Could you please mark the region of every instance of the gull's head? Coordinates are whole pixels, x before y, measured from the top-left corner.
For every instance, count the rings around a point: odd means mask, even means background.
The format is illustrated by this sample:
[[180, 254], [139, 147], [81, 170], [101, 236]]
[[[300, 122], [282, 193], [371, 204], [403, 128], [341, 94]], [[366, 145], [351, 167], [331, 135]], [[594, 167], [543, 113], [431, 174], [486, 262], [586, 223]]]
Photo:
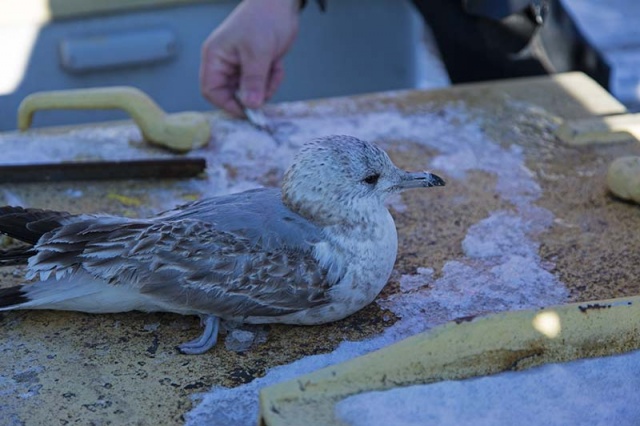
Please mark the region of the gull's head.
[[396, 167], [385, 152], [373, 144], [350, 136], [336, 135], [316, 139], [306, 144], [297, 155], [284, 177], [282, 190], [284, 203], [290, 208], [303, 216], [320, 224], [327, 225], [344, 222], [365, 220], [374, 212], [385, 208], [383, 202], [388, 195], [410, 188], [423, 188], [444, 185], [444, 181], [436, 175], [426, 172], [407, 172]]

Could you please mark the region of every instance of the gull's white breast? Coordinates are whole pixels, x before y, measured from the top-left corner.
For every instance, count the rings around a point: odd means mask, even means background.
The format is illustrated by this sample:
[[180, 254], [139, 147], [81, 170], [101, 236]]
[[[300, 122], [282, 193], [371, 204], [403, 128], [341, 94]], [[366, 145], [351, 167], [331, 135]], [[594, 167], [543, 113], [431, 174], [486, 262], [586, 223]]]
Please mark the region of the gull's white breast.
[[314, 255], [318, 261], [329, 269], [328, 280], [338, 279], [338, 283], [330, 290], [331, 300], [329, 304], [315, 307], [276, 318], [248, 318], [247, 322], [278, 322], [294, 324], [318, 324], [339, 320], [359, 310], [373, 301], [387, 282], [395, 263], [397, 252], [397, 233], [393, 219], [387, 209], [381, 209], [374, 212], [363, 226], [345, 232], [344, 228], [339, 230], [325, 229], [326, 240], [315, 244]]

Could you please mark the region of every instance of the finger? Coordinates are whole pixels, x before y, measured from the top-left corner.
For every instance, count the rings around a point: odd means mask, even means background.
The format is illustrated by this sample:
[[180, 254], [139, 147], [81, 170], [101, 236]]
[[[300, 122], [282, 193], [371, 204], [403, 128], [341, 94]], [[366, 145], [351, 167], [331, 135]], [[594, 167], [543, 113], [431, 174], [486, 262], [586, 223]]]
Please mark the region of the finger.
[[284, 67], [282, 61], [278, 60], [273, 66], [271, 70], [270, 77], [267, 86], [266, 99], [270, 99], [276, 92], [282, 82], [284, 78]]
[[265, 96], [267, 89], [267, 82], [271, 66], [270, 60], [264, 55], [241, 55], [240, 56], [241, 69], [240, 86], [238, 94], [242, 103], [249, 108], [259, 108], [264, 102]]
[[234, 115], [239, 116], [243, 115], [242, 108], [238, 103], [234, 95], [238, 86], [238, 78], [239, 68], [218, 57], [214, 56], [209, 61], [203, 51], [203, 57], [200, 68], [200, 84], [201, 92], [204, 98], [214, 105], [221, 108]]
[[215, 98], [217, 103], [215, 105], [236, 117], [244, 117], [244, 111], [242, 107], [237, 100], [233, 95], [228, 94], [234, 92], [228, 88], [223, 88], [221, 89], [215, 89], [212, 93], [212, 97]]
[[203, 96], [212, 104], [228, 112], [235, 116], [244, 116], [243, 109], [233, 94], [234, 94], [237, 83], [235, 84], [227, 85], [220, 87], [208, 87], [202, 91]]
[[244, 117], [244, 106], [238, 101], [237, 94], [239, 83], [239, 69], [236, 73], [229, 75], [222, 86], [216, 88], [212, 88], [212, 94], [219, 103], [218, 106], [234, 116], [240, 117]]

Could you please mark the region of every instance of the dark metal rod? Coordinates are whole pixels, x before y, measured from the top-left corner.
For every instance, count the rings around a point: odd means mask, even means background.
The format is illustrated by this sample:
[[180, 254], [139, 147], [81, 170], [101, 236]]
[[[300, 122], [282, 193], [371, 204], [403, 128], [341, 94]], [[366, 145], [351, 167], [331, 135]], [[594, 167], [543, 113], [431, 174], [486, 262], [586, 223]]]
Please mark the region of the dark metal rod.
[[185, 178], [197, 176], [205, 171], [207, 161], [203, 158], [184, 158], [134, 160], [112, 161], [70, 162], [9, 165], [0, 165], [0, 183], [52, 182], [86, 180], [103, 180]]

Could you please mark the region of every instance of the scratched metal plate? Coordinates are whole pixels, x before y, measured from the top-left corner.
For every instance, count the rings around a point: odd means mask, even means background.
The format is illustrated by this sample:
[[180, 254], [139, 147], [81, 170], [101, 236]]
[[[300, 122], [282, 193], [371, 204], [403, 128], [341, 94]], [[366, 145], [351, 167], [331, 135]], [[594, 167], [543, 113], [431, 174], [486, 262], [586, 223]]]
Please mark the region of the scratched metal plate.
[[[130, 216], [145, 216], [206, 195], [214, 195], [261, 185], [277, 185], [288, 162], [303, 141], [296, 140], [296, 130], [286, 127], [298, 119], [322, 112], [327, 122], [349, 115], [355, 118], [388, 108], [402, 114], [433, 113], [445, 105], [460, 104], [484, 123], [484, 133], [506, 148], [514, 143], [522, 147], [528, 167], [542, 191], [536, 204], [551, 211], [558, 220], [538, 236], [540, 259], [554, 265], [552, 270], [568, 288], [570, 301], [612, 298], [640, 293], [640, 239], [633, 238], [640, 216], [639, 206], [619, 202], [607, 195], [604, 178], [609, 161], [621, 155], [640, 155], [640, 145], [635, 141], [613, 145], [572, 148], [561, 146], [553, 135], [550, 117], [578, 118], [596, 114], [622, 112], [620, 104], [598, 92], [592, 97], [581, 76], [559, 82], [548, 79], [466, 86], [434, 92], [401, 92], [271, 106], [267, 113], [282, 123], [282, 132], [293, 141], [290, 146], [279, 147], [246, 123], [211, 114], [214, 142], [203, 150], [190, 154], [206, 157], [209, 165], [207, 177], [185, 180], [95, 182], [1, 185], [0, 196], [4, 202], [76, 212], [105, 212]], [[0, 391], [3, 395], [0, 410], [11, 422], [44, 423], [59, 422], [153, 424], [180, 424], [193, 403], [191, 396], [217, 385], [238, 386], [263, 375], [270, 367], [286, 364], [307, 355], [332, 351], [344, 340], [361, 340], [378, 334], [398, 319], [375, 303], [343, 321], [317, 327], [267, 326], [252, 331], [267, 337], [244, 353], [227, 350], [223, 341], [205, 356], [179, 356], [174, 346], [199, 334], [198, 318], [166, 314], [129, 313], [105, 315], [41, 311], [12, 312], [0, 314]], [[495, 194], [495, 175], [474, 171], [461, 181], [452, 180], [444, 192], [408, 192], [402, 196], [403, 211], [392, 210], [399, 232], [399, 255], [395, 272], [380, 298], [400, 292], [399, 277], [427, 265], [439, 271], [448, 260], [462, 255], [461, 243], [470, 227], [494, 211], [514, 207]], [[24, 145], [31, 139], [53, 143], [93, 144], [91, 150], [51, 152], [50, 157], [107, 158], [117, 152], [137, 157], [166, 155], [144, 146], [135, 127], [127, 123], [40, 131], [26, 135], [0, 134], [1, 152], [31, 152]], [[405, 169], [422, 169], [438, 152], [398, 134], [394, 139], [381, 122], [381, 143], [396, 163]], [[225, 143], [225, 137], [240, 128], [251, 141], [235, 147]], [[19, 282], [18, 272], [6, 267], [0, 273], [0, 285], [4, 287]]]

